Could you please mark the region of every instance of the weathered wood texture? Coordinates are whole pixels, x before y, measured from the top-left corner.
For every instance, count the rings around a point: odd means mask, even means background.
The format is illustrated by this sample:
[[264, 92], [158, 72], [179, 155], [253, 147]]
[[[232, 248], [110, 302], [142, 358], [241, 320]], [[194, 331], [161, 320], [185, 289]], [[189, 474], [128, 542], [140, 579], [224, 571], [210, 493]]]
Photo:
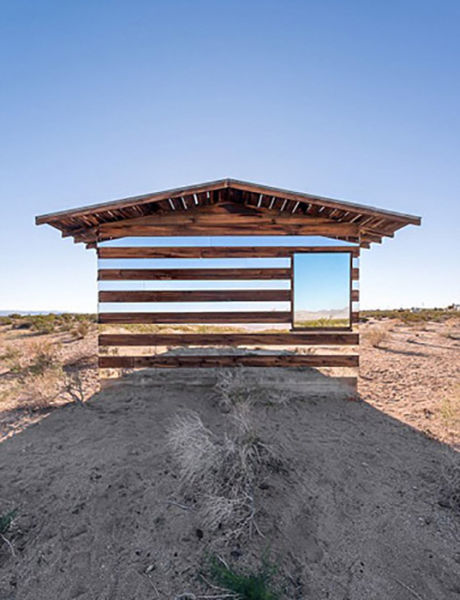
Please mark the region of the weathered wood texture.
[[162, 291], [140, 291], [99, 291], [99, 302], [155, 302], [218, 302], [241, 301], [290, 301], [291, 290], [220, 290]]
[[131, 323], [138, 324], [212, 324], [267, 323], [290, 323], [291, 317], [291, 312], [277, 311], [265, 312], [261, 311], [247, 312], [231, 311], [223, 311], [221, 312], [173, 312], [103, 312], [99, 313], [99, 323], [104, 324], [127, 324]]
[[104, 259], [151, 258], [149, 259], [168, 258], [245, 258], [251, 257], [264, 258], [279, 258], [288, 257], [295, 253], [336, 253], [351, 252], [353, 256], [359, 256], [359, 247], [347, 246], [327, 246], [269, 247], [256, 246], [252, 247], [98, 247], [98, 258]]
[[99, 334], [99, 346], [252, 346], [256, 345], [267, 346], [293, 346], [310, 345], [314, 346], [343, 345], [359, 345], [359, 335], [355, 333], [330, 332], [332, 333], [231, 333], [187, 334], [183, 333], [135, 334]]
[[290, 269], [284, 268], [193, 268], [186, 269], [180, 268], [174, 269], [98, 269], [98, 280], [198, 280], [273, 280], [290, 279]]
[[162, 355], [148, 356], [99, 356], [99, 368], [138, 368], [159, 367], [163, 368], [186, 367], [216, 367], [239, 366], [268, 367], [355, 367], [359, 365], [359, 355], [347, 355], [343, 354], [329, 355], [316, 355], [312, 354], [306, 355], [253, 355], [248, 354], [244, 355], [221, 355], [217, 356], [203, 355], [166, 356]]
[[348, 236], [359, 238], [359, 227], [356, 223], [334, 221], [320, 216], [288, 214], [281, 214], [279, 211], [256, 207], [230, 201], [222, 201], [204, 208], [195, 206], [189, 210], [174, 211], [169, 213], [149, 215], [100, 224], [98, 230], [99, 240], [132, 236], [186, 236], [253, 235], [256, 231], [258, 235], [305, 235]]

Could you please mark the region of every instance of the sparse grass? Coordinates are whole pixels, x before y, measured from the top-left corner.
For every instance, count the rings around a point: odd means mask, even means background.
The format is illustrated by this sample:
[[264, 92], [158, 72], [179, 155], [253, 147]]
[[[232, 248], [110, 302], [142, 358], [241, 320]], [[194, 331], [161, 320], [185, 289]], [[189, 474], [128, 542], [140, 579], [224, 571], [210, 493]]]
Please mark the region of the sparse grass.
[[364, 321], [368, 320], [370, 318], [381, 320], [382, 319], [398, 319], [407, 324], [413, 324], [430, 321], [437, 322], [442, 322], [448, 319], [460, 319], [460, 311], [449, 310], [449, 309], [434, 308], [432, 309], [422, 309], [416, 312], [406, 309], [380, 310], [367, 310], [360, 312], [360, 319]]
[[65, 313], [61, 314], [49, 313], [51, 314], [26, 315], [12, 314], [0, 321], [0, 324], [9, 325], [14, 329], [27, 329], [38, 335], [44, 335], [54, 333], [59, 333], [71, 331], [86, 327], [88, 331], [92, 323], [96, 323], [96, 316], [89, 314], [83, 314]]
[[317, 319], [301, 321], [295, 321], [295, 328], [302, 327], [316, 328], [331, 327], [338, 327], [336, 328], [344, 327], [348, 327], [350, 323], [349, 324], [349, 319], [345, 318], [336, 319], [322, 318]]
[[375, 348], [378, 348], [387, 337], [389, 332], [382, 326], [374, 326], [363, 332], [362, 336], [369, 344]]
[[446, 459], [441, 472], [441, 484], [438, 503], [444, 508], [448, 508], [460, 515], [460, 459], [458, 453], [453, 453], [449, 451], [445, 455]]
[[20, 373], [24, 367], [25, 362], [24, 355], [21, 349], [12, 345], [6, 346], [6, 350], [2, 356], [0, 356], [0, 360], [4, 362], [10, 372], [15, 373]]
[[33, 410], [41, 410], [50, 406], [60, 397], [81, 403], [84, 403], [84, 387], [79, 370], [73, 371], [70, 375], [65, 373], [59, 356], [60, 344], [54, 344], [48, 340], [34, 343], [29, 340], [20, 349], [16, 346], [8, 346], [6, 351], [1, 358], [7, 366], [14, 379], [9, 380], [8, 389], [3, 391], [0, 399], [14, 405], [15, 408], [25, 408]]
[[76, 326], [72, 329], [71, 328], [71, 333], [75, 339], [84, 339], [88, 334], [90, 330], [90, 322], [86, 321], [79, 321]]
[[245, 368], [231, 368], [233, 369], [220, 370], [215, 388], [218, 393], [220, 406], [225, 412], [229, 412], [233, 411], [235, 417], [240, 418], [242, 411], [247, 413], [251, 406], [256, 404], [275, 405], [285, 405], [289, 399], [287, 394], [277, 391], [273, 391], [268, 388], [263, 386], [262, 382], [255, 386], [249, 386]]
[[18, 510], [16, 508], [5, 513], [0, 515], [0, 534], [6, 534], [12, 523], [17, 515]]
[[457, 385], [449, 395], [444, 397], [441, 401], [440, 409], [440, 413], [443, 424], [448, 433], [452, 433], [457, 437], [460, 432], [460, 385]]
[[17, 515], [17, 509], [12, 510], [0, 515], [0, 538], [9, 548], [12, 555], [15, 556], [15, 551], [13, 546], [9, 539], [5, 535], [9, 530], [13, 522]]
[[241, 600], [279, 600], [281, 597], [280, 593], [273, 588], [274, 580], [277, 570], [275, 566], [264, 560], [260, 568], [256, 570], [241, 571], [227, 564], [222, 559], [212, 556], [209, 571], [209, 576], [215, 584], [222, 587], [230, 592], [235, 593], [237, 598]]

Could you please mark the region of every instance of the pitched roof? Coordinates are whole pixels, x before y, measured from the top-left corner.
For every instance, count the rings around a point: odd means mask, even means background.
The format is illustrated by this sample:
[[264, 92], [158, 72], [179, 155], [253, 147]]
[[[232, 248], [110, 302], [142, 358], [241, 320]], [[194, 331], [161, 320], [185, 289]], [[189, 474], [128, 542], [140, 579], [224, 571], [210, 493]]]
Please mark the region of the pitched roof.
[[328, 220], [332, 223], [350, 223], [358, 226], [362, 242], [365, 246], [372, 242], [380, 242], [383, 236], [393, 237], [395, 231], [409, 224], [420, 225], [421, 217], [306, 193], [292, 191], [228, 178], [220, 180], [126, 198], [108, 202], [36, 216], [36, 225], [48, 224], [60, 230], [63, 236], [73, 236], [75, 240], [91, 244], [98, 240], [100, 226], [107, 224], [150, 216], [155, 220], [155, 216], [178, 215], [190, 210], [211, 205], [223, 199], [228, 199], [230, 191], [232, 202], [273, 211], [283, 216], [295, 213], [299, 219], [303, 214], [306, 220], [320, 217]]

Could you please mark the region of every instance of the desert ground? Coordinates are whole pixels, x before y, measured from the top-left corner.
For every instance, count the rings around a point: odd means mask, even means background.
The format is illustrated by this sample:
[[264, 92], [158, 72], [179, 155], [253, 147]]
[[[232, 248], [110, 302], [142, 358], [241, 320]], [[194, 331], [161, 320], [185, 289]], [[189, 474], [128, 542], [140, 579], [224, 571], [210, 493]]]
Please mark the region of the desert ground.
[[[372, 316], [361, 325], [361, 363], [358, 396], [333, 384], [312, 369], [150, 370], [130, 375], [120, 383], [99, 391], [96, 373], [96, 326], [90, 318], [24, 326], [24, 319], [5, 320], [0, 331], [0, 600], [45, 600], [154, 599], [187, 600], [231, 598], [322, 600], [449, 600], [460, 597], [460, 359], [460, 320], [452, 316], [411, 321], [393, 316], [382, 319]], [[265, 580], [266, 595], [236, 595], [228, 573]]]

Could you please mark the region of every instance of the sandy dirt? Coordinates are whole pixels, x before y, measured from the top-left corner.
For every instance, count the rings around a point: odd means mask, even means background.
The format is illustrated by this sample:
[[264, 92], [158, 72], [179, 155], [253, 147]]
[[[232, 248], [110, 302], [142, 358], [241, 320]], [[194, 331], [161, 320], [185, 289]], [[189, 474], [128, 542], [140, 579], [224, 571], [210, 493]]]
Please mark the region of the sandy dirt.
[[[257, 524], [263, 537], [256, 532], [243, 542], [225, 542], [223, 532], [206, 529], [194, 508], [198, 500], [178, 490], [178, 465], [165, 440], [174, 415], [192, 409], [217, 436], [226, 432], [229, 417], [220, 409], [216, 370], [148, 371], [95, 395], [83, 406], [69, 404], [35, 415], [36, 422], [11, 436], [11, 424], [3, 427], [8, 436], [0, 445], [0, 513], [18, 507], [18, 515], [7, 535], [15, 552], [5, 543], [0, 545], [0, 600], [133, 600], [162, 598], [173, 600], [188, 592], [199, 598], [219, 595], [198, 576], [208, 552], [217, 552], [237, 566], [257, 564], [265, 551], [279, 564], [285, 598], [347, 600], [453, 600], [460, 597], [460, 524], [455, 469], [459, 458], [451, 446], [457, 442], [458, 341], [451, 325], [430, 324], [418, 329], [390, 322], [386, 338], [374, 349], [363, 335], [360, 400], [348, 401], [349, 393], [331, 388], [325, 378], [308, 369], [245, 369], [249, 387], [287, 396], [287, 404], [256, 404], [252, 417], [261, 438], [280, 450], [286, 468], [270, 473], [256, 493]], [[8, 410], [9, 420], [24, 412]], [[363, 333], [376, 325], [363, 325]]]

